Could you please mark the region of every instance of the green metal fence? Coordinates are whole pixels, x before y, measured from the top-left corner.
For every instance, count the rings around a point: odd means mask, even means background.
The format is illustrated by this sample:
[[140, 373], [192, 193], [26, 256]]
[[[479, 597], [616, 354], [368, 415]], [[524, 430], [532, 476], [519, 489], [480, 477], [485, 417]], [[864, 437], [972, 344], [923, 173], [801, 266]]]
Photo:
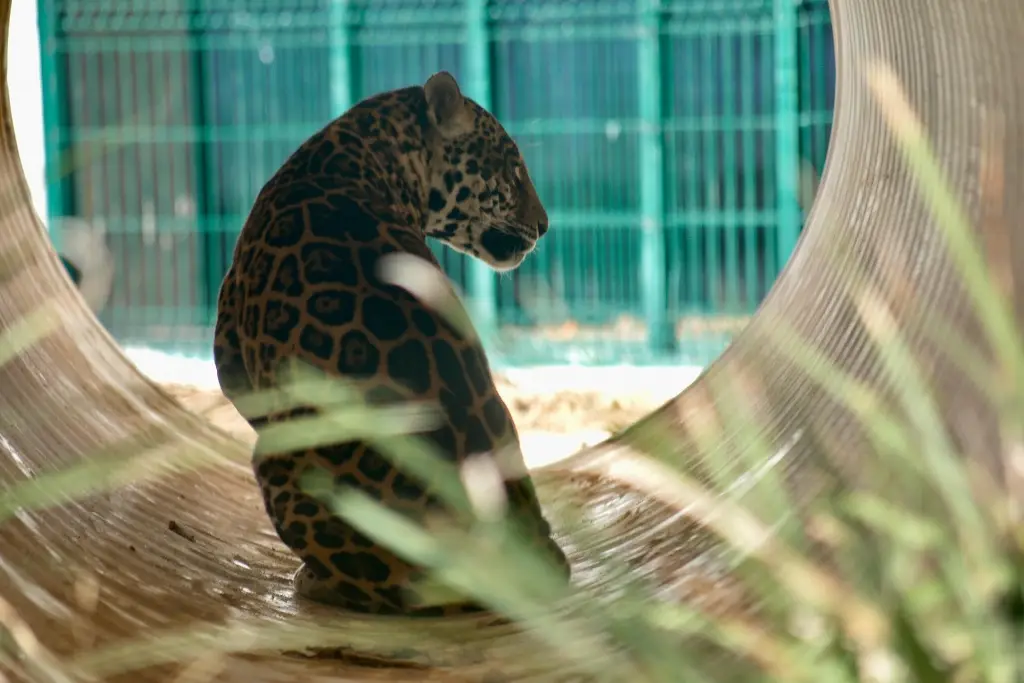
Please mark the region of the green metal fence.
[[719, 352], [738, 322], [758, 304], [791, 251], [802, 223], [798, 171], [801, 165], [821, 171], [831, 127], [835, 61], [826, 0], [132, 0], [40, 0], [51, 223], [54, 240], [60, 246], [62, 217], [79, 217], [104, 226], [117, 264], [115, 290], [100, 319], [121, 342], [207, 354], [217, 290], [238, 231], [259, 188], [298, 143], [358, 99], [384, 89], [421, 82], [437, 69], [452, 70], [468, 94], [495, 112], [521, 144], [553, 227], [536, 253], [515, 274], [498, 276], [463, 256], [437, 246], [443, 265], [471, 301], [477, 325], [491, 334], [498, 362], [705, 362]]

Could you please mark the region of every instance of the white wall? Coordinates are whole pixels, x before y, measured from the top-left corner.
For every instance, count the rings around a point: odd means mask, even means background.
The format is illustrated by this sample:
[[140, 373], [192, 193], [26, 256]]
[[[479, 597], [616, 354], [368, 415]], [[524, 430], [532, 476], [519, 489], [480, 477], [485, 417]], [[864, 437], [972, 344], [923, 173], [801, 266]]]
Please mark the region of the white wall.
[[8, 71], [7, 80], [19, 152], [37, 214], [46, 221], [45, 149], [42, 104], [42, 83], [41, 79], [39, 33], [37, 23], [37, 0], [14, 0], [11, 12], [8, 49]]

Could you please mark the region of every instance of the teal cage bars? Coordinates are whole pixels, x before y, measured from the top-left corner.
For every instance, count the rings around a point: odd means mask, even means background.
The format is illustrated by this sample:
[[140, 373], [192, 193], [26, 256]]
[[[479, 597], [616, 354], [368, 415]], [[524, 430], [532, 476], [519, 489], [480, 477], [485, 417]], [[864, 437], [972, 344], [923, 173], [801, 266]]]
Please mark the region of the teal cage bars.
[[552, 219], [552, 229], [536, 253], [515, 274], [498, 276], [468, 258], [434, 245], [447, 274], [462, 288], [499, 364], [648, 362], [707, 363], [758, 304], [794, 247], [814, 186], [803, 181], [823, 168], [832, 117], [835, 64], [827, 0], [287, 0], [40, 0], [50, 224], [58, 248], [71, 219], [104, 228], [116, 265], [114, 292], [99, 317], [120, 342], [208, 356], [216, 293], [244, 217], [261, 185], [300, 141], [364, 95], [422, 81], [437, 69], [452, 70], [468, 94], [495, 112], [520, 143]]

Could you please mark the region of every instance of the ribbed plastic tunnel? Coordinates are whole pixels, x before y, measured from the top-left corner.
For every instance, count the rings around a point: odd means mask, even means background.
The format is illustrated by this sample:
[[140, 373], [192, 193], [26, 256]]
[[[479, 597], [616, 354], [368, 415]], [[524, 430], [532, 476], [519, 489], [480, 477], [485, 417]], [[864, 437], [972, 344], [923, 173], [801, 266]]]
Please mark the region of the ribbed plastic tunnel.
[[[41, 341], [0, 368], [0, 489], [80, 462], [97, 452], [136, 452], [159, 446], [147, 460], [96, 463], [111, 476], [153, 475], [99, 495], [21, 515], [0, 526], [0, 612], [22, 618], [48, 652], [65, 656], [154, 630], [243, 621], [257, 625], [327, 616], [292, 599], [287, 578], [295, 562], [272, 534], [250, 474], [247, 447], [186, 411], [139, 374], [100, 326], [67, 280], [32, 207], [18, 160], [5, 84], [0, 135], [0, 330], [49, 300], [57, 309], [60, 324]], [[880, 362], [856, 316], [846, 276], [858, 272], [883, 291], [940, 396], [942, 411], [965, 452], [981, 457], [999, 450], [991, 420], [971, 384], [926, 343], [921, 321], [939, 310], [966, 337], [978, 337], [963, 290], [864, 80], [869, 60], [882, 59], [892, 66], [931, 134], [945, 168], [975, 224], [983, 225], [979, 193], [986, 133], [1000, 120], [1004, 195], [997, 199], [1005, 224], [1013, 227], [997, 252], [1013, 266], [1019, 315], [1024, 283], [1024, 68], [1024, 4], [1017, 0], [833, 0], [832, 9], [839, 69], [836, 115], [828, 165], [799, 247], [755, 319], [701, 379], [649, 418], [663, 424], [679, 462], [697, 461], [691, 428], [730, 411], [730, 404], [709, 404], [709, 384], [719, 378], [747, 377], [746, 395], [766, 420], [765, 436], [777, 445], [790, 444], [786, 461], [791, 480], [804, 499], [822, 494], [823, 474], [857, 473], [857, 461], [832, 454], [856, 453], [859, 434], [853, 418], [809, 383], [782, 355], [770, 352], [764, 332], [783, 318], [823, 349], [830, 360], [871, 382], [883, 383]], [[694, 569], [691, 560], [711, 550], [657, 498], [657, 490], [629, 490], [629, 432], [617, 443], [604, 444], [537, 473], [542, 499], [573, 494], [592, 507], [591, 523], [613, 529], [616, 547], [573, 547], [576, 563], [611, 554], [628, 560], [632, 569], [665, 580]], [[235, 656], [210, 671], [218, 680], [252, 681], [339, 680], [522, 680], [528, 675], [518, 647], [537, 649], [500, 626], [468, 630], [462, 645], [431, 650], [440, 662], [455, 665], [445, 673], [399, 667], [375, 669], [279, 654]], [[727, 437], [719, 453], [699, 469], [741, 475], [727, 466], [742, 455]], [[352, 631], [368, 637], [395, 638], [379, 620], [350, 620]], [[39, 671], [5, 658], [0, 667], [16, 680], [46, 680]], [[172, 669], [156, 666], [121, 676], [130, 681], [170, 680]], [[199, 470], [174, 472], [185, 452], [209, 458]], [[594, 585], [608, 579], [597, 570], [579, 574]], [[6, 37], [11, 0], [0, 0]]]

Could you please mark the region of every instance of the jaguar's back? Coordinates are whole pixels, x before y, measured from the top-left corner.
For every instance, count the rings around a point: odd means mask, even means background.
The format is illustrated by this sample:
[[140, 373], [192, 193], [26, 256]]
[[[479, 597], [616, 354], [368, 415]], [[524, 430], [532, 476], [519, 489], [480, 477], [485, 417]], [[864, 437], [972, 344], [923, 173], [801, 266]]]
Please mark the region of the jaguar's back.
[[[547, 218], [516, 145], [494, 117], [461, 94], [454, 78], [442, 71], [424, 85], [384, 93], [361, 102], [306, 141], [262, 189], [243, 228], [220, 293], [214, 352], [221, 388], [232, 401], [249, 391], [276, 387], [281, 361], [294, 357], [353, 383], [372, 403], [385, 404], [408, 400], [436, 402], [443, 411], [442, 425], [425, 435], [445, 457], [460, 463], [473, 454], [501, 453], [510, 509], [525, 520], [537, 540], [569, 574], [566, 557], [551, 538], [523, 461], [511, 416], [495, 388], [484, 351], [474, 336], [460, 333], [435, 311], [400, 287], [381, 280], [378, 267], [388, 254], [411, 254], [440, 269], [424, 239], [429, 235], [502, 271], [518, 266], [547, 229]], [[362, 443], [350, 442], [296, 452], [262, 455], [253, 463], [267, 511], [280, 537], [304, 562], [295, 579], [299, 594], [367, 613], [440, 614], [479, 609], [469, 604], [424, 608], [410, 584], [421, 572], [347, 525], [299, 487], [299, 479], [314, 468], [325, 468], [338, 486], [353, 486], [416, 518], [438, 504], [431, 492]], [[270, 421], [290, 419], [303, 411], [269, 416]]]

